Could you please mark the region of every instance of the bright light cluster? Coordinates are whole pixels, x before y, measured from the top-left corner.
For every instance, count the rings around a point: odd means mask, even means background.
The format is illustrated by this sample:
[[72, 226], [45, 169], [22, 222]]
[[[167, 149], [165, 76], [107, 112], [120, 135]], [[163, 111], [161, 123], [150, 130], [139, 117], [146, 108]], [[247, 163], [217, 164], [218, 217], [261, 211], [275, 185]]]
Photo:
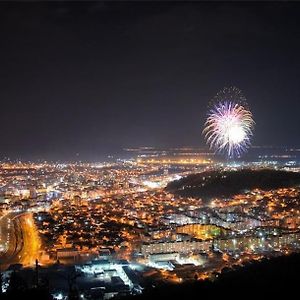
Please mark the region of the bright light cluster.
[[225, 153], [229, 157], [239, 157], [244, 152], [245, 152], [250, 145], [250, 138], [253, 133], [254, 122], [252, 114], [246, 106], [245, 98], [242, 96], [241, 91], [235, 88], [225, 88], [222, 92], [218, 94], [212, 107], [209, 111], [203, 132], [207, 142], [211, 149], [219, 153]]

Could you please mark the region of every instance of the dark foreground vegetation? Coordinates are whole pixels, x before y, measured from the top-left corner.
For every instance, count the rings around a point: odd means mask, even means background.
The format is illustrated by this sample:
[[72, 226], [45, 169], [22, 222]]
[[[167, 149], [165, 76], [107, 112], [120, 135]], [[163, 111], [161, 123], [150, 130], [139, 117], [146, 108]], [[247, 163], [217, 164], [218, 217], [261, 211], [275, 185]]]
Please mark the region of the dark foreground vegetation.
[[[259, 299], [262, 297], [286, 296], [282, 299], [286, 299], [287, 295], [295, 295], [296, 300], [298, 297], [300, 282], [299, 276], [300, 266], [300, 254], [293, 254], [293, 255], [274, 258], [268, 260], [266, 259], [260, 262], [250, 263], [246, 266], [233, 270], [228, 270], [224, 272], [214, 281], [197, 281], [176, 285], [163, 285], [159, 287], [145, 290], [143, 294], [138, 296], [121, 298], [124, 300], [145, 300], [152, 299], [156, 300], [161, 299], [201, 299], [208, 297], [220, 296], [224, 299], [231, 298], [248, 299], [252, 297]], [[0, 296], [0, 300], [23, 299], [52, 299], [46, 286], [36, 289], [28, 289], [21, 284], [18, 286], [16, 281], [13, 287], [8, 294]], [[70, 291], [70, 299], [80, 299], [78, 293]]]
[[220, 296], [224, 299], [240, 298], [241, 299], [250, 299], [247, 297], [261, 299], [261, 297], [278, 296], [282, 293], [285, 295], [294, 294], [299, 295], [300, 289], [300, 281], [299, 277], [300, 267], [300, 254], [294, 254], [289, 256], [273, 258], [269, 260], [266, 259], [261, 262], [249, 263], [249, 266], [240, 267], [235, 270], [228, 270], [224, 272], [214, 281], [198, 281], [186, 283], [181, 285], [165, 286], [159, 288], [143, 292], [145, 294], [132, 298], [136, 300], [161, 299], [200, 299], [204, 297], [209, 297]]

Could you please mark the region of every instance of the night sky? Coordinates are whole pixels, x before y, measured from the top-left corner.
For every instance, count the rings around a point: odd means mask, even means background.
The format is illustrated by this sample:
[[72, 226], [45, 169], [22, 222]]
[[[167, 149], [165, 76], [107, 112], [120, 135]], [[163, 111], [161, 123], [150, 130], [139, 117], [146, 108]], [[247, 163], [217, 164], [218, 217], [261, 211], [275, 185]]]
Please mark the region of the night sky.
[[98, 160], [110, 153], [116, 153], [124, 147], [149, 146], [161, 147], [180, 146], [204, 146], [204, 141], [201, 133], [209, 100], [224, 86], [236, 86], [242, 90], [254, 115], [256, 123], [253, 145], [300, 146], [299, 134], [300, 126], [300, 3], [112, 3], [34, 3], [0, 3], [0, 127], [0, 159], [6, 157], [28, 159], [70, 160], [76, 158], [83, 160]]

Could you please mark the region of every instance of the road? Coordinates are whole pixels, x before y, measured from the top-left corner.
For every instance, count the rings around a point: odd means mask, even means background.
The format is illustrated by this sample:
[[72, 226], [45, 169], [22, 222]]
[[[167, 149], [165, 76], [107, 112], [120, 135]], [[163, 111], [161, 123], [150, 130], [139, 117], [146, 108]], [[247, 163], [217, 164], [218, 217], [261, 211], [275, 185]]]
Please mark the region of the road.
[[2, 246], [2, 252], [0, 252], [0, 268], [3, 269], [7, 268], [11, 264], [16, 264], [18, 263], [24, 266], [31, 266], [35, 264], [35, 260], [39, 258], [41, 244], [37, 228], [35, 226], [32, 213], [9, 213], [0, 219], [0, 243]]
[[17, 239], [20, 237], [16, 234], [18, 231], [19, 223], [16, 218], [20, 214], [16, 213], [8, 213], [3, 216], [0, 219], [0, 262], [2, 263], [5, 258], [7, 257], [11, 257], [17, 250], [16, 248], [18, 244]]

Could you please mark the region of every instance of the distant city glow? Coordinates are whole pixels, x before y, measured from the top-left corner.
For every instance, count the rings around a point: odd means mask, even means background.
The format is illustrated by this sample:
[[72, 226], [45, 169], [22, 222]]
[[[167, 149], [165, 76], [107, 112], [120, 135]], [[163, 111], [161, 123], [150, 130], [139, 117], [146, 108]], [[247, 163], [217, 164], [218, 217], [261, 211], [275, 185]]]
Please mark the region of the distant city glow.
[[224, 153], [229, 157], [238, 157], [247, 150], [250, 145], [250, 139], [253, 134], [254, 120], [251, 112], [247, 107], [246, 101], [240, 90], [236, 88], [224, 88], [214, 99], [212, 107], [209, 111], [203, 132], [207, 143], [212, 150], [219, 153]]

